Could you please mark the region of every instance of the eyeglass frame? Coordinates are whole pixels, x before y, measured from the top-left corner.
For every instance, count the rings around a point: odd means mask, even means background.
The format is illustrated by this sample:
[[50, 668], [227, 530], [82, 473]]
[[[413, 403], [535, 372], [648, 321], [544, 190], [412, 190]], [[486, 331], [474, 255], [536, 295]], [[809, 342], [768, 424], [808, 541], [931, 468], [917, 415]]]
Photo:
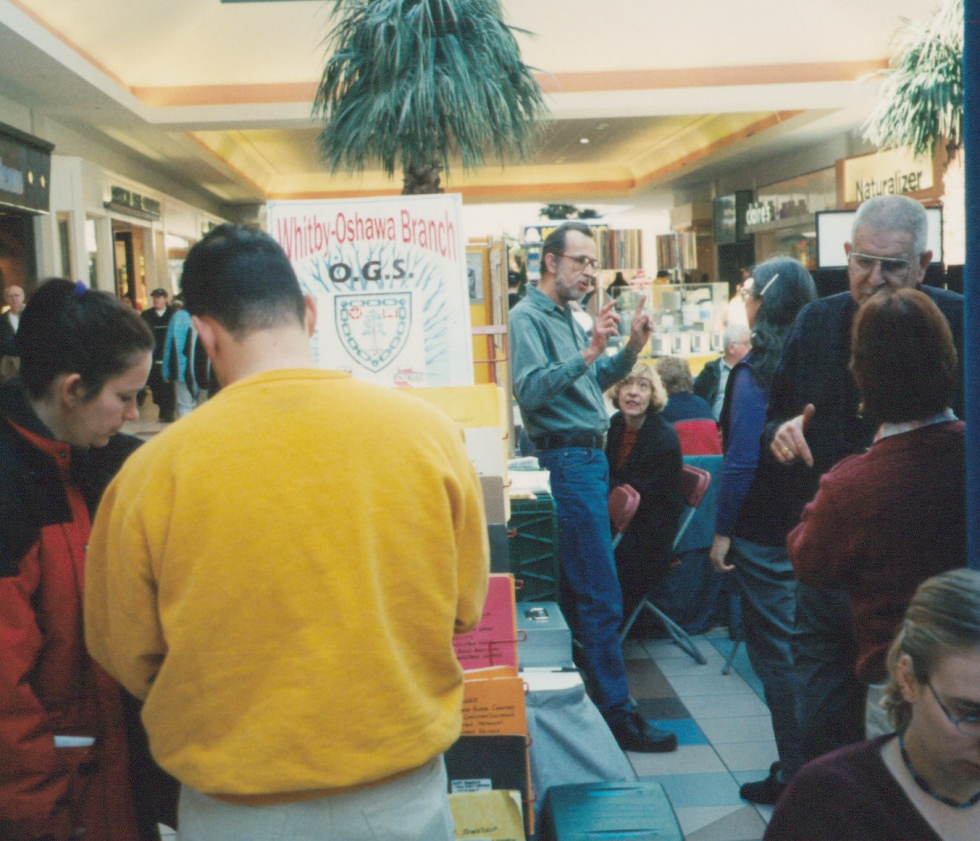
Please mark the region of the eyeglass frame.
[[591, 267], [595, 271], [599, 271], [603, 268], [601, 262], [595, 258], [590, 258], [585, 255], [573, 255], [561, 252], [560, 257], [571, 259], [578, 267], [579, 271], [584, 271], [587, 267]]
[[[954, 717], [950, 711], [939, 697], [928, 678], [925, 682], [943, 713], [958, 731], [963, 735], [973, 737], [980, 735], [980, 716], [969, 716], [958, 719]], [[960, 725], [964, 723], [971, 727], [976, 726], [977, 732], [967, 732], [961, 729]]]
[[[871, 261], [870, 267], [862, 270], [862, 277], [870, 275], [874, 270], [876, 265], [880, 267], [883, 276], [897, 282], [904, 281], [916, 261], [898, 257], [884, 257], [857, 252], [852, 250], [848, 255], [848, 264], [853, 257]], [[900, 263], [904, 268], [898, 269], [902, 274], [896, 274], [894, 269], [886, 268], [886, 263]]]

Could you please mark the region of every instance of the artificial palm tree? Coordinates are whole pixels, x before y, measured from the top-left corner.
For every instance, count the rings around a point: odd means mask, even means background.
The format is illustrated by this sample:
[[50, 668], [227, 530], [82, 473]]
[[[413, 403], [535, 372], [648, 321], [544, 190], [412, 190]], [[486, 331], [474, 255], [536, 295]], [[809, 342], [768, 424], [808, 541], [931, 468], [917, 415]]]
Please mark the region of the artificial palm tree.
[[399, 165], [404, 173], [404, 194], [439, 192], [439, 175], [458, 154], [464, 170], [482, 165], [490, 155], [504, 163], [509, 157], [526, 158], [538, 123], [546, 114], [541, 92], [529, 68], [522, 63], [513, 28], [503, 23], [499, 0], [334, 0], [334, 14], [340, 19], [325, 40], [332, 52], [328, 58], [314, 103], [314, 114], [325, 121], [317, 142], [321, 158], [331, 171], [360, 172], [376, 161], [390, 178]]
[[881, 148], [898, 146], [909, 149], [917, 156], [931, 156], [938, 141], [943, 141], [951, 155], [960, 147], [962, 135], [963, 98], [962, 62], [964, 34], [964, 0], [945, 0], [933, 17], [920, 23], [908, 22], [900, 33], [898, 46], [884, 77], [876, 105], [865, 126], [865, 138]]

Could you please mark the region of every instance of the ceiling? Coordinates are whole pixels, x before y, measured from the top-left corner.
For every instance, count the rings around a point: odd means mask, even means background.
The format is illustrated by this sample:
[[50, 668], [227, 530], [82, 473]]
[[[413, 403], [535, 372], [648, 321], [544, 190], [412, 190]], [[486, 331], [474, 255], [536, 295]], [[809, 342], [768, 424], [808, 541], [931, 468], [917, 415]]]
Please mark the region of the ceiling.
[[[800, 149], [859, 126], [870, 109], [876, 86], [865, 77], [886, 66], [893, 37], [902, 20], [930, 14], [934, 0], [743, 0], [706, 0], [685, 4], [660, 0], [503, 0], [506, 21], [535, 35], [518, 34], [524, 61], [536, 69], [552, 115], [530, 160], [466, 172], [452, 166], [443, 186], [462, 192], [465, 202], [633, 199], [731, 167]], [[132, 156], [218, 203], [256, 203], [269, 199], [325, 197], [399, 192], [401, 184], [378, 171], [352, 176], [325, 173], [315, 154], [316, 125], [309, 114], [325, 56], [323, 40], [330, 29], [332, 2], [309, 0], [0, 0], [0, 96], [31, 108], [33, 116], [55, 120], [85, 138]]]

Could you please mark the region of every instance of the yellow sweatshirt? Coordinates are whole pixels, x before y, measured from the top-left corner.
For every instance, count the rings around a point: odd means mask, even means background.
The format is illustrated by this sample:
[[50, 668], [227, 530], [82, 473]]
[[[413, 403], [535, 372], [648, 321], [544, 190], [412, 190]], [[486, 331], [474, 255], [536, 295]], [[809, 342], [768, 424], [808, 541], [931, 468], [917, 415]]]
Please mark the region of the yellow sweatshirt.
[[448, 747], [459, 735], [463, 676], [450, 644], [454, 633], [470, 629], [480, 617], [487, 584], [488, 550], [481, 491], [457, 424], [412, 395], [367, 384], [337, 372], [298, 368], [262, 373], [240, 380], [139, 449], [106, 491], [93, 527], [87, 560], [85, 622], [89, 650], [129, 691], [146, 701], [143, 714], [155, 759], [178, 779], [210, 795], [279, 800], [299, 799], [372, 784], [421, 766]]

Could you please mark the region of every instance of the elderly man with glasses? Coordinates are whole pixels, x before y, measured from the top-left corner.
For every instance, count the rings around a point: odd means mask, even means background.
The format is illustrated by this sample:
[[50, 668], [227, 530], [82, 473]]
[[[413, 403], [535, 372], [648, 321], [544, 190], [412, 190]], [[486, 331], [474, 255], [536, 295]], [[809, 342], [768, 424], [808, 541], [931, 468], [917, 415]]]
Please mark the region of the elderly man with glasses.
[[514, 367], [514, 388], [526, 432], [535, 445], [540, 465], [550, 471], [552, 492], [557, 510], [561, 573], [561, 605], [574, 636], [582, 645], [581, 661], [591, 696], [623, 750], [658, 752], [675, 750], [676, 736], [653, 727], [632, 709], [618, 630], [622, 622], [622, 597], [614, 563], [608, 514], [609, 468], [604, 449], [609, 420], [602, 393], [629, 373], [652, 331], [652, 322], [640, 301], [632, 319], [629, 339], [622, 349], [610, 357], [606, 352], [610, 337], [618, 333], [618, 319], [611, 302], [599, 309], [590, 337], [574, 319], [572, 307], [593, 285], [600, 265], [591, 229], [582, 222], [563, 223], [545, 239], [542, 250], [540, 281], [511, 312], [511, 351]]
[[[849, 370], [852, 324], [860, 305], [882, 288], [920, 288], [938, 307], [950, 326], [959, 358], [958, 383], [952, 409], [962, 417], [962, 387], [964, 297], [949, 291], [921, 285], [933, 254], [927, 248], [927, 216], [921, 204], [901, 195], [878, 196], [862, 204], [854, 219], [850, 241], [846, 245], [850, 291], [818, 300], [801, 311], [788, 337], [772, 389], [763, 441], [770, 443], [771, 457], [787, 467], [785, 500], [797, 515], [814, 496], [822, 476], [844, 457], [867, 450], [880, 423], [862, 411], [858, 390]], [[809, 759], [863, 738], [864, 688], [854, 673], [856, 652], [846, 591], [802, 585], [798, 586], [793, 655], [801, 686], [798, 714], [805, 756]]]

